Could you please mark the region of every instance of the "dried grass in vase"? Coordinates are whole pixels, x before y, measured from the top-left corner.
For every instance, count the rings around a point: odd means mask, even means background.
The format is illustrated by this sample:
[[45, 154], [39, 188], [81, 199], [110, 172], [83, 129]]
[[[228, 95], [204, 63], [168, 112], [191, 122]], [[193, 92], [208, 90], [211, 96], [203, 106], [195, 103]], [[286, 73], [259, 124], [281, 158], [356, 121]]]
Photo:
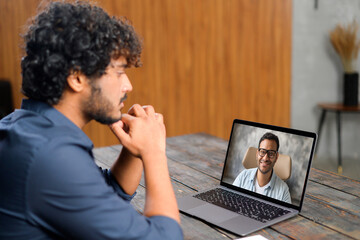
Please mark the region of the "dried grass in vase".
[[353, 63], [357, 58], [360, 47], [360, 42], [357, 38], [358, 25], [355, 20], [346, 26], [341, 26], [343, 25], [338, 24], [333, 31], [330, 32], [330, 39], [332, 44], [336, 51], [339, 55], [343, 65], [345, 73], [352, 73], [357, 71], [353, 68]]

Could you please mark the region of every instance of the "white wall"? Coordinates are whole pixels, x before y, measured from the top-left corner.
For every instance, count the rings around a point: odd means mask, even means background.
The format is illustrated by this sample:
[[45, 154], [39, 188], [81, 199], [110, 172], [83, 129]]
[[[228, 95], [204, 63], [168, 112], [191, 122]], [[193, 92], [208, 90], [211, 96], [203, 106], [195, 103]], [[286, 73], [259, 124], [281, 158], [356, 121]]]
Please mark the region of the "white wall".
[[[339, 58], [332, 46], [329, 39], [329, 32], [339, 23], [343, 24], [351, 22], [355, 18], [360, 26], [360, 0], [318, 0], [318, 8], [315, 9], [315, 0], [293, 0], [292, 67], [292, 96], [291, 119], [291, 126], [295, 128], [317, 132], [320, 115], [320, 110], [317, 106], [317, 103], [324, 102], [341, 102], [343, 97], [342, 92], [342, 79], [343, 69]], [[342, 115], [342, 147], [343, 157], [356, 158], [360, 159], [360, 114], [349, 113]], [[336, 124], [335, 114], [328, 113], [323, 127], [320, 142], [318, 142], [318, 157], [337, 158], [337, 145]], [[360, 53], [356, 65], [356, 69], [360, 72]]]

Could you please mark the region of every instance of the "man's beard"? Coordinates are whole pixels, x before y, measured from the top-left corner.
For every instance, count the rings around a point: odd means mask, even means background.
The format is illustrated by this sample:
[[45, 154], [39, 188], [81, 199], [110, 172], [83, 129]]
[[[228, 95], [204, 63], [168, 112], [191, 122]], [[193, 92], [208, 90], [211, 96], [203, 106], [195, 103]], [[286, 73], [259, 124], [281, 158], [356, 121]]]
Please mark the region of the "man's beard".
[[[114, 105], [102, 94], [101, 89], [102, 88], [96, 87], [92, 82], [91, 85], [91, 95], [88, 100], [84, 102], [84, 112], [87, 118], [92, 120], [92, 119], [100, 123], [105, 124], [111, 124], [121, 120], [121, 113], [120, 113], [120, 117], [115, 118], [110, 115], [114, 108]], [[119, 104], [124, 101], [125, 101], [127, 97], [126, 93], [125, 96], [121, 99]], [[119, 111], [120, 112], [120, 108]]]
[[265, 174], [271, 171], [273, 168], [270, 168], [266, 171], [262, 171], [260, 167], [258, 167], [258, 170], [263, 174]]

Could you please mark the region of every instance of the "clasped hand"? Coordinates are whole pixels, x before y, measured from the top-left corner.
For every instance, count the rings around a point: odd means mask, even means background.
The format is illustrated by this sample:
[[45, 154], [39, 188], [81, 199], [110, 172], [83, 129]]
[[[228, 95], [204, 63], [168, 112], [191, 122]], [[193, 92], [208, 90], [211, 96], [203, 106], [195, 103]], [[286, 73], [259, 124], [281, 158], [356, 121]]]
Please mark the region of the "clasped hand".
[[150, 155], [165, 154], [166, 142], [166, 132], [162, 114], [156, 113], [152, 106], [141, 106], [138, 104], [134, 104], [129, 110], [127, 114], [123, 114], [121, 120], [109, 126], [110, 127], [119, 140], [121, 144], [131, 152], [135, 156], [144, 159], [144, 156]]

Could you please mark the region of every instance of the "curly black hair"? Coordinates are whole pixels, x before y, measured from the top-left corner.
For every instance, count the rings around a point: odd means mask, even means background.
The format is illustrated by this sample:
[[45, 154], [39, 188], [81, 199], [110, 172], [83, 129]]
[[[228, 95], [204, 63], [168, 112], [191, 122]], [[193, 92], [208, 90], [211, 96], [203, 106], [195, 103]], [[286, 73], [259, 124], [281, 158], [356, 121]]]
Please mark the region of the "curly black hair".
[[130, 22], [125, 18], [119, 18], [111, 17], [101, 8], [82, 1], [77, 1], [72, 3], [60, 2], [52, 2], [40, 13], [35, 17], [24, 36], [25, 46], [25, 55], [21, 61], [22, 75], [22, 93], [29, 98], [46, 102], [51, 105], [58, 104], [67, 83], [67, 78], [72, 71], [79, 71], [84, 74], [90, 79], [98, 78], [104, 74], [106, 68], [112, 59], [116, 59], [121, 56], [126, 58], [128, 66], [133, 66], [137, 67], [141, 65], [140, 57], [142, 49], [142, 44], [140, 39], [134, 30]]

